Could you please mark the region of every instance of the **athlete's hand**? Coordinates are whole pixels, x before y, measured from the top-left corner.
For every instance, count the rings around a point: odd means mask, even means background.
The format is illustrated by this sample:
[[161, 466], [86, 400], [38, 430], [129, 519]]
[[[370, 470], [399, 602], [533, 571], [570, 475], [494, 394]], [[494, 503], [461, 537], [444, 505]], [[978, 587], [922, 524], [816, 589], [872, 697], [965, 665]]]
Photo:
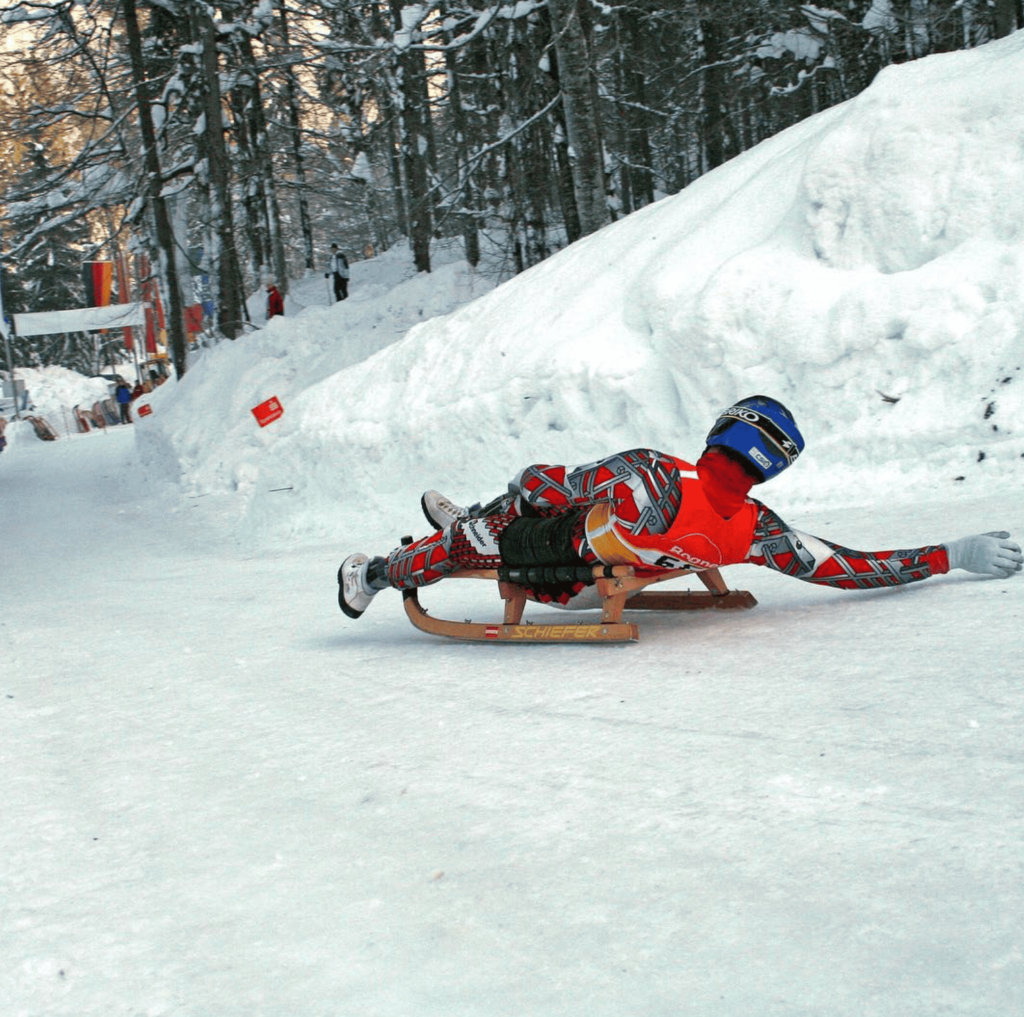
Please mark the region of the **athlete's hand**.
[[1020, 546], [1011, 540], [1008, 531], [995, 531], [989, 533], [961, 538], [945, 544], [951, 569], [958, 568], [974, 573], [990, 575], [1000, 578], [1007, 578], [1022, 570], [1024, 559]]

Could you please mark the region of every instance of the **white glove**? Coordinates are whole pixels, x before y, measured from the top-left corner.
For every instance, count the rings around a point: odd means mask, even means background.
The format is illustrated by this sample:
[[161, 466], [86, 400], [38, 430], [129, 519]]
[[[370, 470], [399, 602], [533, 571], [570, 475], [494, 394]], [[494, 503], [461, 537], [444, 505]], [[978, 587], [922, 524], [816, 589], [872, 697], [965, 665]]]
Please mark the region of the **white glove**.
[[944, 544], [947, 551], [951, 569], [959, 568], [974, 573], [991, 575], [1000, 578], [1008, 578], [1015, 572], [1020, 572], [1024, 561], [1020, 546], [1009, 539], [1010, 535], [1007, 531], [996, 531], [989, 533], [961, 538]]

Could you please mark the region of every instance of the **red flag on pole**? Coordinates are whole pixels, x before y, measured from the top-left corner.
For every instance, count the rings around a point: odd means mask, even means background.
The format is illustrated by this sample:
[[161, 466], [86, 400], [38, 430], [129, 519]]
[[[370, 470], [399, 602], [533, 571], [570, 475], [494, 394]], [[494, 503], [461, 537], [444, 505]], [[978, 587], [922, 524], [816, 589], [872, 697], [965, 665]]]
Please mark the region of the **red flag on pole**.
[[[118, 289], [118, 302], [123, 304], [130, 302], [130, 289], [126, 259], [124, 255], [119, 253], [116, 258], [116, 269]], [[126, 349], [133, 350], [134, 345], [133, 330], [129, 327], [125, 327], [122, 331]]]

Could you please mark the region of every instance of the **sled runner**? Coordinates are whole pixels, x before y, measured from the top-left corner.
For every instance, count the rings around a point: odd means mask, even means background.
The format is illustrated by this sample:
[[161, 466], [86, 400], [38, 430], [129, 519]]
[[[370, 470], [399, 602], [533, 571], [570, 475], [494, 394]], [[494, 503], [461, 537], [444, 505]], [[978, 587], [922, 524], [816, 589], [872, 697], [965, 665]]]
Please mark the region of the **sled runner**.
[[747, 609], [756, 605], [756, 598], [747, 591], [730, 591], [716, 568], [695, 573], [707, 589], [700, 591], [668, 591], [638, 592], [651, 585], [694, 574], [687, 570], [675, 570], [652, 577], [638, 577], [631, 566], [596, 566], [575, 577], [594, 583], [600, 599], [601, 619], [564, 623], [531, 623], [522, 621], [527, 599], [527, 587], [511, 580], [516, 570], [467, 570], [453, 573], [449, 578], [467, 578], [497, 581], [500, 595], [505, 603], [503, 623], [495, 624], [434, 618], [420, 605], [416, 588], [403, 591], [405, 611], [414, 626], [428, 633], [471, 641], [557, 643], [602, 642], [617, 643], [638, 641], [639, 633], [636, 623], [622, 621], [623, 610], [681, 611], [711, 609]]

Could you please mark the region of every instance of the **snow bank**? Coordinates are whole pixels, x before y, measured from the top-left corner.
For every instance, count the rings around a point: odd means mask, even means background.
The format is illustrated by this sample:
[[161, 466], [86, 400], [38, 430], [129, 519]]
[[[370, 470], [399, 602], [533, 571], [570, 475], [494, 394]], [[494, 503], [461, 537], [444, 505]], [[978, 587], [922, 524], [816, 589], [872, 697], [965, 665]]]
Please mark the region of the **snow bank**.
[[381, 485], [400, 488], [411, 504], [422, 486], [443, 486], [458, 498], [493, 493], [515, 467], [533, 461], [582, 461], [617, 447], [648, 444], [695, 454], [714, 412], [735, 397], [766, 390], [792, 405], [811, 447], [804, 463], [773, 485], [773, 501], [891, 498], [910, 484], [933, 487], [936, 497], [953, 497], [979, 469], [1024, 474], [1022, 349], [1024, 307], [1024, 33], [989, 46], [890, 69], [859, 98], [788, 130], [668, 198], [584, 240], [456, 313], [418, 326], [400, 343], [303, 392], [291, 421], [266, 451], [264, 467], [277, 487], [287, 477], [305, 511], [285, 513], [278, 502], [253, 498], [251, 521], [294, 533], [366, 528], [366, 511], [388, 512]]
[[[349, 538], [413, 527], [419, 491], [434, 485], [461, 499], [491, 495], [524, 463], [539, 461], [584, 461], [614, 449], [644, 444], [695, 456], [714, 412], [735, 398], [766, 391], [791, 405], [808, 441], [808, 455], [771, 487], [771, 504], [871, 503], [925, 490], [939, 501], [973, 491], [975, 479], [998, 471], [1007, 483], [1024, 484], [1024, 377], [1024, 32], [979, 49], [890, 68], [861, 96], [784, 132], [664, 200], [588, 238], [495, 289], [457, 262], [418, 278], [397, 255], [353, 265], [352, 299], [329, 308], [321, 275], [293, 287], [288, 315], [253, 335], [210, 351], [136, 432], [141, 462], [157, 476], [181, 478], [186, 494], [222, 497], [237, 531], [254, 540]], [[285, 416], [261, 431], [248, 411], [271, 395], [283, 400]]]

